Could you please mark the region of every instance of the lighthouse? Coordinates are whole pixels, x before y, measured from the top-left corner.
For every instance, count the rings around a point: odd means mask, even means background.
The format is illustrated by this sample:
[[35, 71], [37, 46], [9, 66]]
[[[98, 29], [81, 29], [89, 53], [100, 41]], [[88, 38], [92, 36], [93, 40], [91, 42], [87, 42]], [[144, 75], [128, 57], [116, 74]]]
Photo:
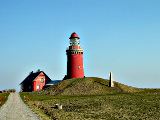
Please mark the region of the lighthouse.
[[83, 50], [80, 46], [80, 37], [74, 32], [73, 32], [70, 37], [69, 40], [70, 38], [70, 46], [68, 47], [66, 51], [67, 57], [67, 73], [66, 77], [67, 79], [74, 78], [83, 78], [84, 76], [83, 61]]

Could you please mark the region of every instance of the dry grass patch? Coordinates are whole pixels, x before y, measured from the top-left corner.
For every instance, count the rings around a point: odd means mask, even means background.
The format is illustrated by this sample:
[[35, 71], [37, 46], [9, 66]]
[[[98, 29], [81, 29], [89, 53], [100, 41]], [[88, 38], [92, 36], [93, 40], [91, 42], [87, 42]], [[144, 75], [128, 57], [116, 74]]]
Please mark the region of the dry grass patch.
[[9, 95], [9, 93], [0, 93], [0, 106], [2, 106], [6, 101]]

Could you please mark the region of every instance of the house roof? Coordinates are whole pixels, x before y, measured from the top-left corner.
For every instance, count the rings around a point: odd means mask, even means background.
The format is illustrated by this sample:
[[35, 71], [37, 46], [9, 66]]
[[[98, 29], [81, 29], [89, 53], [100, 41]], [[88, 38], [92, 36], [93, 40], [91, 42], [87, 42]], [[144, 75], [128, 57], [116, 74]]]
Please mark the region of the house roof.
[[51, 79], [42, 71], [38, 70], [38, 71], [34, 73], [33, 71], [31, 72], [30, 73], [20, 84], [21, 85], [22, 84], [29, 83], [35, 80], [36, 77], [41, 73], [43, 73], [50, 81]]
[[52, 80], [45, 85], [54, 85], [62, 81], [63, 80]]

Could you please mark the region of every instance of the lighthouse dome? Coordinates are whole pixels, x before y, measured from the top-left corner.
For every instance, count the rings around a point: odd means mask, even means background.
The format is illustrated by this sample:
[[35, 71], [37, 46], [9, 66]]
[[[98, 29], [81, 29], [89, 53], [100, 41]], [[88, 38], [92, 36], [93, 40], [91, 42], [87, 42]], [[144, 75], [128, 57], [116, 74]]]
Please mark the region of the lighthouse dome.
[[69, 39], [77, 38], [80, 39], [77, 33], [73, 32], [70, 37]]

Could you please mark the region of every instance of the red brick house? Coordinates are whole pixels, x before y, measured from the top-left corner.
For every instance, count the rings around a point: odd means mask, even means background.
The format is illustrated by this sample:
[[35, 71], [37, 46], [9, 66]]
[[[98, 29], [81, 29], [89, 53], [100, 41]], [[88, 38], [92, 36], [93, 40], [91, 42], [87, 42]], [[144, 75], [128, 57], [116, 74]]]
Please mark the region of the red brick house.
[[20, 83], [21, 87], [21, 91], [23, 92], [27, 92], [38, 91], [42, 90], [45, 85], [50, 82], [51, 82], [51, 79], [42, 71], [38, 70], [38, 71], [34, 73], [33, 71]]

